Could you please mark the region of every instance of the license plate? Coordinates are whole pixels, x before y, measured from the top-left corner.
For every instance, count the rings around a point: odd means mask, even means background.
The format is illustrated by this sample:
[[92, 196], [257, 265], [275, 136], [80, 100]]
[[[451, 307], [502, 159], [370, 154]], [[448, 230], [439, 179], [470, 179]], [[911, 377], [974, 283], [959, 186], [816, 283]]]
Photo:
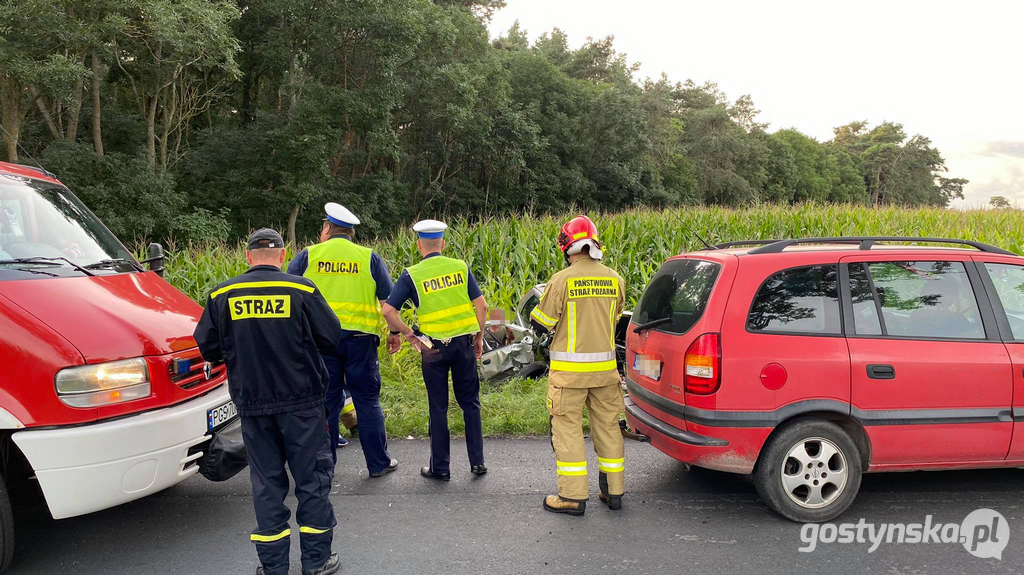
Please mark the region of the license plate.
[[231, 401], [227, 402], [209, 410], [208, 411], [208, 430], [211, 430], [221, 425], [230, 421], [236, 417], [238, 413], [235, 404]]
[[634, 358], [634, 362], [633, 366], [634, 372], [654, 380], [660, 380], [661, 361], [645, 355], [637, 354]]

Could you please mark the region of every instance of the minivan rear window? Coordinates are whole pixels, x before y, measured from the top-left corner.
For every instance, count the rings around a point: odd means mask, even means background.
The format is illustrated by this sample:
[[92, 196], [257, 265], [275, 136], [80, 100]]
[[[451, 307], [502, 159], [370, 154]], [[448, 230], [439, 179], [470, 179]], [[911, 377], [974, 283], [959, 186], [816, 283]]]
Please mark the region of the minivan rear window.
[[702, 316], [721, 268], [720, 264], [708, 261], [692, 259], [674, 260], [665, 263], [653, 278], [645, 292], [633, 317], [633, 323], [640, 325], [660, 320], [668, 320], [651, 329], [676, 334], [683, 334], [689, 331]]
[[756, 295], [748, 318], [747, 329], [752, 332], [767, 332], [816, 335], [841, 335], [841, 322], [838, 283], [838, 268], [832, 264], [786, 270], [776, 274], [766, 280]]

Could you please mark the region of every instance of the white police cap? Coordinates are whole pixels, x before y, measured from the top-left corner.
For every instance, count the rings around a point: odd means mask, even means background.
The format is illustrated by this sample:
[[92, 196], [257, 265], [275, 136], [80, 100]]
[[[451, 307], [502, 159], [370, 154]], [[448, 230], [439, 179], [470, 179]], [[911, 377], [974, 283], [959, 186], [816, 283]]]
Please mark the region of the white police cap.
[[349, 210], [340, 204], [333, 202], [329, 202], [324, 207], [326, 215], [326, 220], [341, 227], [352, 228], [356, 225], [360, 224], [360, 220]]
[[436, 220], [428, 219], [417, 222], [413, 227], [413, 230], [418, 233], [419, 237], [425, 239], [435, 239], [444, 237], [444, 232], [448, 227], [446, 223]]

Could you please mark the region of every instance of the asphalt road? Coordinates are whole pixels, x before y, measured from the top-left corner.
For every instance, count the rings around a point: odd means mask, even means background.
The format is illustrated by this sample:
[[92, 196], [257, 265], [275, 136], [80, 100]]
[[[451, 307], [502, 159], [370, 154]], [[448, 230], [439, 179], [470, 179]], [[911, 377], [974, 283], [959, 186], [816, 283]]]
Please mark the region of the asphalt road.
[[[546, 439], [489, 439], [485, 445], [489, 474], [476, 480], [470, 475], [462, 441], [453, 438], [453, 480], [449, 483], [428, 482], [417, 475], [427, 456], [427, 443], [417, 440], [392, 440], [391, 452], [402, 464], [397, 472], [383, 479], [369, 479], [357, 443], [342, 449], [332, 499], [340, 522], [334, 544], [345, 560], [344, 574], [473, 574], [620, 573], [643, 574], [830, 573], [928, 574], [937, 573], [1024, 573], [1024, 470], [1007, 470], [867, 475], [858, 501], [840, 521], [877, 523], [923, 523], [930, 513], [934, 522], [959, 523], [975, 508], [993, 508], [1010, 523], [1010, 538], [1001, 560], [975, 558], [961, 544], [883, 544], [871, 554], [867, 544], [821, 544], [814, 553], [801, 553], [801, 526], [775, 516], [761, 504], [750, 481], [743, 477], [700, 470], [690, 470], [647, 445], [627, 442], [627, 494], [622, 512], [610, 512], [596, 501], [596, 473], [590, 478], [593, 496], [585, 518], [552, 515], [540, 509], [541, 500], [554, 486], [554, 461]], [[157, 495], [114, 509], [64, 521], [53, 521], [43, 506], [22, 513], [17, 525], [17, 556], [11, 572], [18, 575], [82, 574], [127, 575], [166, 573], [253, 574], [257, 558], [247, 536], [254, 525], [247, 471], [218, 485], [197, 477]], [[297, 538], [293, 538], [293, 573], [298, 573]]]

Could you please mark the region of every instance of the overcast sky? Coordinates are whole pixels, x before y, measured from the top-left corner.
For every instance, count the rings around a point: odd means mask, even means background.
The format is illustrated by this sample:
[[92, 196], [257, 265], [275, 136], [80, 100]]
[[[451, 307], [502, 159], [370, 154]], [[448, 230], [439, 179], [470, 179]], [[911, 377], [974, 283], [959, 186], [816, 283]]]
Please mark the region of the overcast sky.
[[497, 13], [490, 26], [492, 38], [505, 33], [517, 19], [532, 40], [557, 26], [568, 34], [571, 47], [578, 47], [589, 37], [615, 36], [615, 47], [641, 66], [639, 78], [657, 78], [664, 71], [672, 81], [716, 81], [731, 99], [750, 93], [770, 130], [793, 127], [824, 142], [832, 137], [832, 128], [859, 119], [874, 125], [884, 120], [902, 123], [908, 133], [929, 136], [947, 161], [949, 176], [969, 178], [964, 206], [980, 206], [993, 195], [1004, 195], [1024, 206], [1024, 117], [1019, 108], [1024, 87], [1024, 8], [1023, 0], [946, 2], [907, 0], [808, 1], [688, 0], [507, 0], [507, 7]]

